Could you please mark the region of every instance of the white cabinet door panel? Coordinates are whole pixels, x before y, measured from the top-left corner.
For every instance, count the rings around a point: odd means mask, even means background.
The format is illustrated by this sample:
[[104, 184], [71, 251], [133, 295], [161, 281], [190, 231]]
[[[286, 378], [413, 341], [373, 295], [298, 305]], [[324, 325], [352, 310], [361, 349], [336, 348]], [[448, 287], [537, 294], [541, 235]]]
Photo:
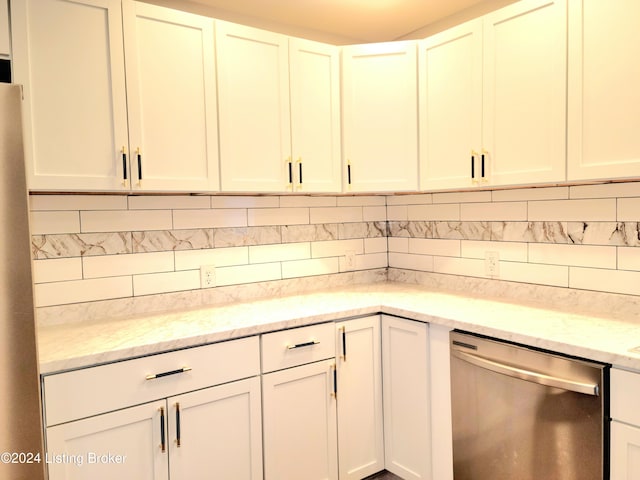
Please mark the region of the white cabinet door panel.
[[124, 14], [131, 166], [132, 189], [152, 190], [212, 191], [218, 189], [218, 151], [213, 19], [137, 2], [125, 2]]
[[24, 105], [25, 151], [29, 188], [33, 190], [61, 189], [74, 190], [120, 190], [129, 188], [123, 182], [122, 148], [127, 146], [127, 125], [121, 6], [120, 0], [27, 0], [12, 3], [14, 55], [14, 82], [24, 84]]

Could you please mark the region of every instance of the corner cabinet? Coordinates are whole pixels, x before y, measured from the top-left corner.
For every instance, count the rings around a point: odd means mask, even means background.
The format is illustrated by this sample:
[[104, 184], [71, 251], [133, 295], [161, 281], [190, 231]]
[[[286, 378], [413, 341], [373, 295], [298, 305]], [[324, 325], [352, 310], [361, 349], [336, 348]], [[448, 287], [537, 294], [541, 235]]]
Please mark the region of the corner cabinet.
[[409, 191], [417, 189], [418, 169], [417, 68], [416, 42], [405, 41], [342, 47], [343, 133], [343, 171], [345, 190], [355, 192], [378, 191]]
[[15, 82], [24, 84], [25, 151], [29, 186], [30, 190], [107, 191], [154, 190], [173, 191], [206, 191], [218, 189], [215, 66], [213, 52], [213, 20], [160, 7], [124, 0], [26, 0], [12, 5]]
[[380, 327], [380, 316], [376, 315], [337, 323], [336, 324], [338, 415], [338, 435], [340, 480], [359, 480], [385, 469], [384, 448]]
[[419, 42], [420, 69], [421, 189], [431, 189], [552, 182], [565, 181], [566, 83], [566, 55], [567, 9], [566, 0], [524, 0]]
[[568, 135], [568, 180], [580, 180], [640, 177], [640, 89], [640, 32], [637, 27], [637, 20], [640, 16], [640, 3], [633, 0], [618, 0], [614, 2], [604, 2], [596, 0], [577, 0], [569, 2]]
[[339, 149], [340, 145], [338, 48], [334, 46], [291, 38], [275, 33], [218, 20], [216, 26], [220, 130], [221, 183], [223, 191], [296, 192], [340, 192]]
[[406, 480], [428, 480], [432, 478], [431, 450], [431, 407], [430, 374], [429, 324], [386, 315], [382, 315], [381, 324], [384, 421], [385, 465], [387, 470]]

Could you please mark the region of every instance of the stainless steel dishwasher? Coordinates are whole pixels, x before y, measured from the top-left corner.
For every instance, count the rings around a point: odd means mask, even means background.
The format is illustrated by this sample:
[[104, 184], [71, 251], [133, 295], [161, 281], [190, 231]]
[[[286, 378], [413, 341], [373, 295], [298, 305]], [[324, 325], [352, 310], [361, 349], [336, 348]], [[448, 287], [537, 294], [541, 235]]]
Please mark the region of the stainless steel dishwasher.
[[607, 480], [609, 476], [609, 444], [608, 365], [569, 358], [561, 355], [454, 331], [450, 334], [454, 480]]

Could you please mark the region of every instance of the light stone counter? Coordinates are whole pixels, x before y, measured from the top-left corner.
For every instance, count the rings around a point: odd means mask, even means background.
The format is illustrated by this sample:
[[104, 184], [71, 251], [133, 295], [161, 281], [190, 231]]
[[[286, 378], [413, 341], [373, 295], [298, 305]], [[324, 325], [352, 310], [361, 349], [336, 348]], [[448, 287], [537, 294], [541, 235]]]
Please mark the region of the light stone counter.
[[629, 351], [640, 344], [640, 323], [552, 309], [531, 304], [488, 300], [411, 284], [387, 282], [333, 289], [260, 301], [245, 302], [168, 314], [136, 317], [110, 321], [97, 321], [40, 327], [38, 337], [41, 374], [45, 374], [93, 365], [298, 326], [381, 312], [477, 333], [634, 369], [640, 370], [640, 354]]

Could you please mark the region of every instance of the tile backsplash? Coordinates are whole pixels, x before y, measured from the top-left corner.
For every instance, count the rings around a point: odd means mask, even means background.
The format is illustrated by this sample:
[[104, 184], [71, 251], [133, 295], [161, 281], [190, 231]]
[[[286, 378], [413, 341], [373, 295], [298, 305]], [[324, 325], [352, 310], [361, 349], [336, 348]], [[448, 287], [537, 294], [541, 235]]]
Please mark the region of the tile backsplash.
[[[267, 282], [294, 282], [298, 279], [314, 279], [391, 268], [604, 292], [640, 295], [640, 183], [610, 184], [404, 195], [338, 196], [31, 195], [32, 239], [36, 304], [41, 313], [55, 307], [57, 313], [81, 304], [146, 297], [161, 301], [163, 296], [186, 292], [204, 292]], [[200, 269], [201, 265], [215, 265], [216, 288], [200, 289]], [[496, 277], [486, 275], [485, 252], [498, 252], [500, 268]], [[355, 265], [347, 265], [345, 253], [354, 253]]]

